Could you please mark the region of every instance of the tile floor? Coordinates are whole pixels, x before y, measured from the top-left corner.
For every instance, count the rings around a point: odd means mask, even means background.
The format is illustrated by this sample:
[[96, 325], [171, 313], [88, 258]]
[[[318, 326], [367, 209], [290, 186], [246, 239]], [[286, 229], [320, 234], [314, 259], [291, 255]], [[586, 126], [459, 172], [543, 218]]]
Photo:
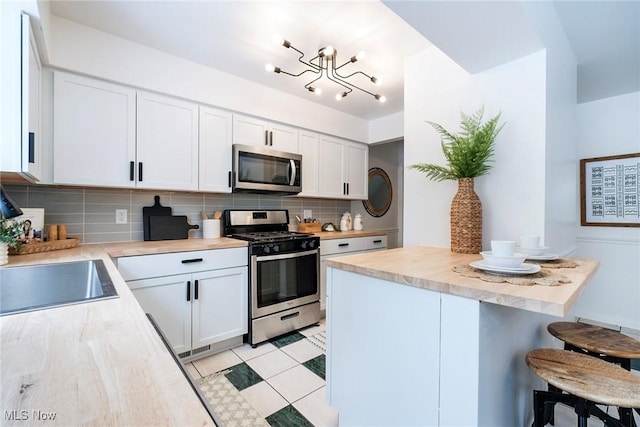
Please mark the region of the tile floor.
[[[256, 416], [232, 420], [228, 426], [241, 425], [247, 427], [293, 427], [315, 426], [320, 427], [338, 427], [338, 412], [326, 403], [325, 394], [325, 324], [323, 319], [319, 325], [310, 327], [262, 344], [254, 349], [248, 344], [188, 363], [186, 367], [195, 379], [202, 379], [215, 374], [224, 375], [232, 385], [233, 393], [237, 391], [242, 398], [255, 412]], [[563, 405], [557, 405], [555, 427], [567, 427], [576, 425], [577, 419], [573, 409]], [[592, 416], [588, 421], [590, 427], [600, 427], [604, 424]], [[640, 417], [634, 413], [638, 425], [640, 425]], [[614, 409], [609, 409], [609, 413], [615, 414]]]
[[262, 344], [254, 349], [248, 344], [185, 364], [187, 369], [196, 380], [217, 373], [222, 373], [248, 403], [272, 426], [297, 426], [334, 427], [338, 425], [338, 413], [325, 402], [325, 359], [324, 342], [325, 324], [323, 319], [319, 325], [309, 327]]

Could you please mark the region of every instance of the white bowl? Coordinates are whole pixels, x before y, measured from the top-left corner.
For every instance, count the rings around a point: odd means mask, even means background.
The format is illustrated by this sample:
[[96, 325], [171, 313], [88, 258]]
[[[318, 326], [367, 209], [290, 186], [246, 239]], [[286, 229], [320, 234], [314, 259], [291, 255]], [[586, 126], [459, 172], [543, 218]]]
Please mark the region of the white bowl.
[[487, 264], [492, 267], [509, 268], [517, 268], [521, 266], [527, 256], [524, 254], [517, 253], [512, 256], [501, 256], [493, 255], [491, 251], [485, 251], [480, 253], [483, 257], [486, 263]]
[[517, 250], [518, 252], [526, 255], [535, 256], [540, 256], [545, 254], [548, 249], [548, 247], [526, 248], [522, 247], [518, 247]]

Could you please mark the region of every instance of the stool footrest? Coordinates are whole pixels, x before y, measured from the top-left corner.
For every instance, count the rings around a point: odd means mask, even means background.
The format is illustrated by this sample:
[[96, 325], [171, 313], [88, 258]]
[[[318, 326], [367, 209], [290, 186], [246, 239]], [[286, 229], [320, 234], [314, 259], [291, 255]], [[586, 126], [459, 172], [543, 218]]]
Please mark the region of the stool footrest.
[[606, 426], [617, 427], [629, 427], [633, 425], [633, 416], [630, 412], [630, 418], [621, 420], [615, 418], [600, 409], [595, 403], [577, 396], [560, 392], [550, 391], [534, 390], [534, 418], [533, 427], [543, 427], [551, 421], [553, 416], [553, 408], [556, 403], [561, 403], [573, 408], [578, 416], [578, 425], [581, 427], [586, 427], [589, 416], [592, 415], [601, 420]]

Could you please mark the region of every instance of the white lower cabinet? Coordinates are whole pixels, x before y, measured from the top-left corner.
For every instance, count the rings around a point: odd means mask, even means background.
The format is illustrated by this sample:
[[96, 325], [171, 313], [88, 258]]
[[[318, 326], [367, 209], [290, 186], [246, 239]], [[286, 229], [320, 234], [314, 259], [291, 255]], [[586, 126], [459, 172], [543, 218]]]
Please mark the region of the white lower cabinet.
[[[191, 356], [199, 352], [215, 349], [215, 345], [237, 337], [241, 343], [242, 336], [248, 332], [248, 278], [247, 253], [245, 248], [241, 248], [119, 258], [118, 268], [144, 311], [151, 314], [175, 351], [182, 356]], [[167, 271], [172, 271], [172, 264], [176, 267], [173, 270], [182, 274], [166, 275]], [[157, 277], [149, 277], [153, 271], [157, 271]], [[140, 278], [143, 274], [147, 278]]]
[[321, 272], [320, 273], [320, 288], [321, 294], [320, 296], [321, 310], [326, 310], [326, 293], [327, 281], [326, 277], [327, 263], [328, 259], [340, 256], [387, 249], [387, 235], [379, 235], [377, 236], [359, 237], [325, 240], [321, 240], [320, 253]]

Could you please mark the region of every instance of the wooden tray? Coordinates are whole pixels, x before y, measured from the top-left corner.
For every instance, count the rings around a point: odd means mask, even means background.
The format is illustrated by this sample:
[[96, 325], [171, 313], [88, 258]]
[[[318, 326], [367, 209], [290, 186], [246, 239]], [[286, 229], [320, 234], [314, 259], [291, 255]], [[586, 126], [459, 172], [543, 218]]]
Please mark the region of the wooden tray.
[[298, 227], [298, 231], [301, 232], [311, 233], [320, 232], [321, 230], [321, 225], [318, 221], [317, 223], [300, 223]]
[[42, 242], [35, 242], [21, 245], [19, 249], [9, 248], [9, 255], [18, 255], [31, 254], [71, 248], [76, 247], [81, 240], [77, 238], [66, 238], [68, 239]]

